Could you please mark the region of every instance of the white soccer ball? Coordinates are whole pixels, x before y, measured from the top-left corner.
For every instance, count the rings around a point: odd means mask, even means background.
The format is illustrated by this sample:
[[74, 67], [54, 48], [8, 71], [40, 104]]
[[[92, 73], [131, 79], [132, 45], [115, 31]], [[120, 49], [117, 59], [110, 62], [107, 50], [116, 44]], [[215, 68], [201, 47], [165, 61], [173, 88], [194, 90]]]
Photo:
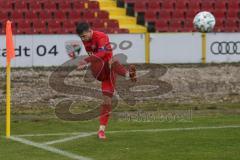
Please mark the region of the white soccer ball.
[[199, 12], [194, 18], [193, 23], [196, 30], [200, 32], [211, 32], [214, 28], [216, 22], [215, 18], [212, 13], [205, 11], [201, 11], [203, 12]]

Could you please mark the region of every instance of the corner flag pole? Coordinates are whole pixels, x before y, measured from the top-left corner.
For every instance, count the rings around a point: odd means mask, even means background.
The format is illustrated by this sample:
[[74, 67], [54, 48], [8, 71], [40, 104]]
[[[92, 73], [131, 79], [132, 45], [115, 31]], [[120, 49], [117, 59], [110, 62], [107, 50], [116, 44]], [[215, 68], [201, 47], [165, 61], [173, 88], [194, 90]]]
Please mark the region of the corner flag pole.
[[11, 84], [10, 76], [11, 72], [11, 68], [10, 64], [7, 64], [6, 69], [6, 137], [9, 138], [10, 136], [10, 128], [11, 122], [10, 124], [11, 119], [10, 116], [11, 110], [10, 112], [11, 106], [11, 96], [10, 91], [11, 93], [10, 89], [11, 85], [10, 82]]
[[10, 119], [11, 107], [11, 79], [10, 77], [11, 73], [11, 59], [15, 57], [14, 48], [13, 40], [12, 37], [12, 33], [11, 22], [9, 21], [7, 21], [6, 28], [6, 48], [7, 52], [6, 65], [6, 138], [10, 138], [11, 118]]

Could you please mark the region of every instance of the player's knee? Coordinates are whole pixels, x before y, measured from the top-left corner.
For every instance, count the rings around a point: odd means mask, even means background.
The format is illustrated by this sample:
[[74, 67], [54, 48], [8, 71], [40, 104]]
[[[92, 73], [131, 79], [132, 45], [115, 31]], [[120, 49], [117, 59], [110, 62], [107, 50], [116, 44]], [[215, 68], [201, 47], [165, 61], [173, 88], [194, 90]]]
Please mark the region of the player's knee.
[[106, 95], [105, 94], [103, 98], [104, 100], [104, 104], [107, 105], [111, 105], [112, 101], [112, 98]]

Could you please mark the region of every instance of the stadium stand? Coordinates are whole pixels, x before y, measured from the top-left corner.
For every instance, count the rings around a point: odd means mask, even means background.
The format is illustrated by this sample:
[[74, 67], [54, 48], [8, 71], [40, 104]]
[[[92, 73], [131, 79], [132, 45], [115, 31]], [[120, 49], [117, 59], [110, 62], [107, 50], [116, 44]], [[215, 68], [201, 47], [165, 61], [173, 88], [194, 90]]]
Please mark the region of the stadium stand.
[[100, 5], [101, 10], [105, 10], [109, 12], [109, 16], [111, 19], [115, 19], [118, 20], [120, 29], [121, 28], [126, 28], [128, 29], [130, 33], [146, 33], [147, 29], [145, 26], [137, 24], [137, 20], [136, 17], [127, 16], [126, 11], [128, 11], [124, 8], [117, 7], [117, 1], [115, 0], [98, 0], [98, 1]]
[[239, 8], [240, 8], [240, 0], [166, 0], [130, 0], [117, 0], [118, 7], [126, 7], [128, 16], [137, 16], [137, 23], [148, 27], [148, 31], [153, 32], [190, 32], [194, 31], [192, 24], [193, 19], [197, 12], [204, 11], [209, 11], [213, 13], [216, 19], [216, 26], [214, 30], [216, 32], [239, 32], [240, 30], [239, 24], [240, 16]]
[[[136, 17], [136, 20], [128, 18], [130, 17], [119, 16], [120, 13], [125, 14], [123, 10], [117, 10], [117, 8], [104, 8], [109, 5], [104, 0], [100, 1], [82, 0], [71, 0], [67, 1], [63, 0], [50, 1], [46, 0], [0, 0], [0, 34], [5, 34], [5, 25], [7, 18], [13, 21], [13, 32], [16, 34], [60, 34], [75, 33], [75, 27], [78, 22], [89, 22], [93, 28], [109, 33], [133, 33], [144, 32], [144, 28], [140, 28], [139, 25], [146, 26], [149, 32], [191, 32], [195, 30], [192, 25], [192, 21], [195, 15], [200, 11], [206, 10], [212, 12], [216, 19], [216, 26], [214, 30], [216, 32], [239, 32], [240, 30], [239, 24], [240, 18], [240, 0], [157, 0], [107, 0], [117, 4], [118, 8], [125, 8], [128, 16]], [[100, 6], [101, 3], [106, 5], [102, 8]], [[138, 26], [133, 24], [139, 24]]]
[[75, 27], [78, 22], [89, 22], [93, 28], [109, 33], [129, 33], [129, 30], [125, 28], [120, 28], [118, 20], [110, 19], [108, 11], [101, 10], [98, 1], [82, 0], [68, 0], [70, 1], [60, 0], [53, 1], [45, 0], [10, 0], [6, 1], [4, 0], [0, 0], [0, 34], [5, 34], [5, 24], [7, 19], [10, 19], [13, 23], [13, 34], [60, 34], [75, 33]]

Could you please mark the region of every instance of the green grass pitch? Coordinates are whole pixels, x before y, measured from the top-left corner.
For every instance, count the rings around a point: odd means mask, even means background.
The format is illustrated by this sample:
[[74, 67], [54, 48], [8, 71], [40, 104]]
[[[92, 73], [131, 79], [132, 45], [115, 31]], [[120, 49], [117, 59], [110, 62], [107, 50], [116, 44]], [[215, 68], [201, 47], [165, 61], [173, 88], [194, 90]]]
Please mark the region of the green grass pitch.
[[[12, 120], [12, 136], [34, 144], [27, 144], [11, 139], [7, 140], [4, 136], [4, 120], [3, 116], [0, 123], [1, 127], [0, 152], [0, 160], [66, 160], [77, 159], [108, 160], [144, 160], [148, 159], [155, 160], [206, 160], [240, 160], [240, 119], [239, 115], [210, 115], [208, 116], [194, 116], [190, 121], [140, 122], [111, 120], [108, 128], [107, 137], [105, 141], [98, 140], [95, 133], [98, 126], [98, 120], [82, 122], [67, 122], [54, 119], [50, 119], [37, 121], [21, 120]], [[63, 142], [55, 141], [57, 140], [64, 140]], [[82, 137], [78, 135], [87, 135]], [[55, 152], [50, 149], [56, 149]]]

